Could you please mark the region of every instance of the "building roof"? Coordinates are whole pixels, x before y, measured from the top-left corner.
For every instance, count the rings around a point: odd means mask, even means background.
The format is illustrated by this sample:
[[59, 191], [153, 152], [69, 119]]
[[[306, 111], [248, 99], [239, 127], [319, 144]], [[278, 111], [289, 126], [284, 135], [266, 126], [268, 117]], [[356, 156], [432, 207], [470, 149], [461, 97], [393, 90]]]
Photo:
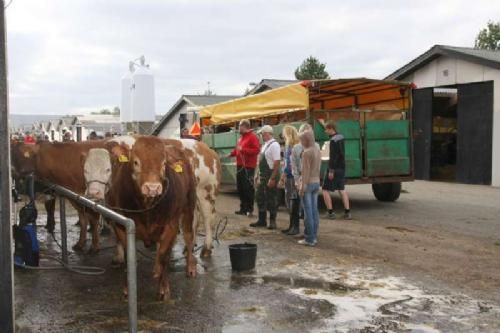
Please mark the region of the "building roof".
[[261, 93], [261, 92], [277, 88], [298, 82], [300, 82], [298, 80], [280, 79], [262, 79], [259, 83], [252, 88], [246, 95], [251, 95]]
[[459, 47], [443, 45], [434, 45], [432, 48], [386, 77], [386, 79], [393, 79], [398, 80], [404, 78], [409, 74], [421, 68], [440, 56], [448, 56], [490, 67], [500, 69], [500, 51], [484, 50], [467, 47]]
[[23, 131], [28, 130], [32, 130], [33, 124], [43, 124], [49, 121], [55, 121], [60, 118], [60, 115], [55, 115], [23, 114], [9, 114], [10, 127], [16, 131], [18, 130]]
[[151, 133], [153, 135], [158, 135], [161, 130], [170, 120], [185, 103], [192, 107], [210, 105], [241, 97], [242, 96], [228, 95], [182, 95], [179, 99], [159, 121], [153, 129]]

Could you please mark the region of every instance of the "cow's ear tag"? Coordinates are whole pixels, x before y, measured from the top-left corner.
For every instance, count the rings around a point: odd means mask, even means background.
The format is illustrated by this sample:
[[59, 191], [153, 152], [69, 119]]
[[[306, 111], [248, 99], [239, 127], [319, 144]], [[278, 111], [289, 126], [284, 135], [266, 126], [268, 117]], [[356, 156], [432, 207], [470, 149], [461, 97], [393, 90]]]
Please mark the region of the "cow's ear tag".
[[27, 151], [24, 152], [24, 157], [27, 158], [31, 157], [30, 156], [30, 153]]
[[183, 172], [183, 168], [182, 163], [178, 162], [176, 163], [175, 163], [174, 167], [174, 171], [178, 173], [182, 173]]
[[122, 154], [123, 155], [120, 155], [118, 159], [120, 161], [118, 162], [124, 163], [129, 162], [129, 160], [127, 156]]

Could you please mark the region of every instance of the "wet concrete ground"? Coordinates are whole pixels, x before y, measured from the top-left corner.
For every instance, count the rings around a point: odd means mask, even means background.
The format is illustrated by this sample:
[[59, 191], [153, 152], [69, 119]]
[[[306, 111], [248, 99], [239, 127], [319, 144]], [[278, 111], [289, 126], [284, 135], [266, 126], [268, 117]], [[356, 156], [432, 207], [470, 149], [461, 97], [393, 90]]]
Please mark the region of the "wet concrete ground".
[[[494, 269], [469, 274], [474, 281], [467, 281], [467, 274], [456, 273], [478, 258], [477, 267], [490, 267], [499, 257], [500, 252], [495, 244], [498, 234], [498, 221], [493, 201], [498, 192], [485, 188], [466, 189], [472, 196], [488, 193], [490, 198], [475, 203], [468, 200], [462, 212], [445, 210], [449, 206], [460, 207], [460, 185], [416, 183], [406, 188], [409, 193], [403, 194], [400, 202], [390, 205], [374, 202], [364, 187], [352, 187], [354, 221], [322, 221], [318, 248], [299, 247], [292, 238], [284, 236], [279, 231], [255, 230], [246, 226], [252, 220], [232, 214], [238, 202], [234, 195], [224, 194], [218, 200], [219, 215], [228, 217], [228, 226], [211, 260], [199, 260], [198, 277], [192, 280], [185, 277], [183, 259], [172, 263], [170, 276], [172, 297], [166, 302], [156, 302], [156, 287], [151, 277], [150, 251], [140, 246], [138, 273], [138, 290], [140, 329], [144, 332], [344, 332], [361, 333], [404, 332], [423, 333], [446, 332], [500, 332], [500, 304], [493, 292], [498, 271]], [[33, 271], [15, 270], [17, 324], [21, 332], [125, 332], [127, 328], [127, 305], [121, 294], [125, 281], [125, 270], [110, 268], [114, 238], [110, 236], [102, 239], [103, 250], [96, 257], [72, 253], [71, 262], [107, 268], [105, 274], [98, 276], [84, 276], [62, 270], [52, 271]], [[244, 241], [258, 244], [257, 267], [254, 272], [232, 273], [227, 245]], [[453, 187], [457, 198], [447, 198], [440, 207], [435, 207], [423, 190], [434, 192]], [[42, 231], [43, 254], [56, 254], [59, 250], [53, 240]], [[475, 225], [476, 232], [465, 223], [450, 222], [462, 217], [474, 220], [475, 213], [483, 219]], [[70, 245], [77, 239], [78, 227], [73, 226], [74, 217], [70, 221]], [[283, 228], [286, 223], [286, 212], [281, 212], [279, 224]], [[178, 243], [174, 257], [180, 258], [182, 245]], [[435, 226], [429, 217], [439, 209]], [[413, 213], [424, 212], [425, 220]], [[432, 239], [437, 232], [442, 240]], [[458, 262], [445, 262], [457, 257]], [[455, 272], [454, 276], [447, 276], [447, 272]], [[43, 266], [54, 264], [44, 261]]]

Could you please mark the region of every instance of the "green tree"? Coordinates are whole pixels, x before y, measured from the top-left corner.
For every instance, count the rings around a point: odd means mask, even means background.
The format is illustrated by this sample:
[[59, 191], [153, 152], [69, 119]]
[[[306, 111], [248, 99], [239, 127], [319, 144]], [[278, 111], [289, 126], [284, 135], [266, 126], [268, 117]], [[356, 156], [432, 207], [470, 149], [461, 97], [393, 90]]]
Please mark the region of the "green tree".
[[316, 57], [310, 56], [302, 62], [302, 63], [295, 71], [295, 75], [296, 79], [301, 80], [324, 79], [329, 79], [330, 77], [329, 73], [326, 70], [326, 64], [320, 62]]
[[99, 111], [90, 112], [92, 113], [90, 114], [97, 115], [119, 115], [120, 113], [120, 108], [117, 106], [115, 106], [112, 111], [108, 109], [103, 109]]
[[500, 22], [494, 23], [493, 21], [489, 21], [486, 28], [483, 28], [478, 34], [475, 40], [475, 48], [479, 49], [494, 50], [500, 50]]

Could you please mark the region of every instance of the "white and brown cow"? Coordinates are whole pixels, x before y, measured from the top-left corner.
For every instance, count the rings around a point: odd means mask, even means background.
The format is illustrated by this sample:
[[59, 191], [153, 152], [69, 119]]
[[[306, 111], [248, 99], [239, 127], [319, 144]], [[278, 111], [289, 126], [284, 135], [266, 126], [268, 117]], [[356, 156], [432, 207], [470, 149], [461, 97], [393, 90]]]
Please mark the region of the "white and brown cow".
[[[193, 169], [196, 182], [196, 208], [198, 213], [198, 217], [203, 219], [205, 230], [205, 237], [203, 249], [201, 255], [203, 257], [210, 256], [212, 247], [212, 229], [216, 216], [215, 202], [219, 190], [221, 175], [221, 171], [220, 160], [217, 154], [204, 143], [189, 139], [178, 140], [168, 139], [162, 140], [167, 147], [171, 146], [182, 150], [188, 159]], [[84, 166], [86, 182], [88, 183], [87, 194], [90, 198], [102, 200], [109, 189], [109, 181], [110, 177], [104, 171], [108, 169], [110, 164], [110, 156], [107, 150], [103, 149], [93, 149], [87, 154]], [[126, 146], [131, 149], [134, 145], [136, 137], [128, 136], [115, 137], [112, 141]], [[118, 244], [117, 255], [113, 260], [114, 263], [124, 263], [123, 249]], [[198, 219], [195, 219], [194, 226], [194, 230], [197, 231]]]
[[[12, 158], [12, 167], [16, 174], [22, 176], [33, 172], [37, 178], [51, 182], [67, 188], [79, 194], [84, 194], [86, 188], [81, 160], [91, 148], [104, 147], [105, 142], [101, 140], [96, 141], [54, 143], [46, 142], [30, 145], [21, 144], [13, 145], [11, 154]], [[81, 226], [80, 236], [79, 241], [72, 247], [76, 251], [82, 251], [86, 248], [87, 230], [87, 225], [91, 222], [92, 228], [92, 245], [89, 250], [90, 253], [95, 253], [99, 251], [98, 214], [81, 206], [72, 200], [69, 200], [78, 213]], [[103, 171], [104, 174], [110, 175], [109, 168]]]

